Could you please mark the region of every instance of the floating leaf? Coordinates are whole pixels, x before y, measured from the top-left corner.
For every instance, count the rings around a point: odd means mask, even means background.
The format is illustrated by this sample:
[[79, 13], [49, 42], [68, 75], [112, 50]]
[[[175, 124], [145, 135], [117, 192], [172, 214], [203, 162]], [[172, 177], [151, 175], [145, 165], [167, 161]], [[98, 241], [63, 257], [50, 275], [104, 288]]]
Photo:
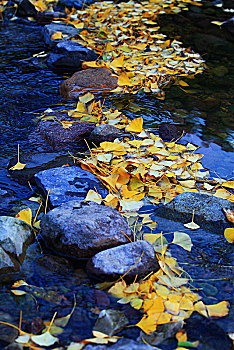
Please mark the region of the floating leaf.
[[83, 348], [83, 346], [84, 348], [86, 344], [82, 343], [78, 343], [72, 342], [67, 348], [67, 350], [82, 350]]
[[234, 243], [234, 228], [226, 228], [224, 232], [224, 236], [229, 243]]
[[195, 230], [200, 228], [200, 226], [192, 221], [193, 222], [190, 222], [186, 224], [184, 224], [184, 226], [192, 230]]
[[13, 171], [16, 170], [20, 170], [25, 169], [23, 168], [27, 165], [25, 164], [20, 163], [19, 158], [19, 143], [18, 146], [18, 160], [16, 164], [10, 168], [8, 169]]
[[24, 334], [19, 336], [15, 339], [15, 342], [22, 344], [26, 344], [28, 343], [30, 339], [30, 335], [28, 334]]
[[139, 118], [135, 119], [134, 118], [131, 122], [126, 128], [125, 130], [131, 132], [141, 133], [142, 132], [143, 124], [143, 118], [141, 117]]
[[188, 234], [181, 232], [177, 231], [175, 232], [174, 233], [174, 237], [172, 243], [180, 246], [184, 249], [190, 251], [191, 251], [191, 247], [193, 246], [190, 236]]
[[25, 291], [21, 290], [11, 290], [11, 292], [15, 295], [19, 296], [27, 294]]
[[200, 313], [204, 316], [209, 317], [223, 317], [227, 315], [229, 311], [229, 305], [227, 301], [223, 301], [213, 305], [206, 305], [201, 301], [199, 301], [199, 302], [195, 304], [195, 310]]
[[39, 335], [35, 335], [31, 336], [31, 340], [38, 345], [43, 346], [50, 346], [58, 342], [58, 338], [51, 335], [49, 331], [48, 331], [43, 334]]

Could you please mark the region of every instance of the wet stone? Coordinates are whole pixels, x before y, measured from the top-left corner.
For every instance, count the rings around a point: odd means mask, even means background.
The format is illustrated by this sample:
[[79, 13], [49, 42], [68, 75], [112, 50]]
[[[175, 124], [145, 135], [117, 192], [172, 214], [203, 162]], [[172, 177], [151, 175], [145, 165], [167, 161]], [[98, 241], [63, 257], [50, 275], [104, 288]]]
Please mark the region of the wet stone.
[[97, 320], [94, 326], [94, 330], [102, 332], [110, 336], [112, 336], [117, 333], [121, 331], [124, 327], [128, 325], [128, 320], [124, 314], [124, 313], [117, 310], [107, 309], [109, 310], [103, 310], [101, 311]]
[[116, 246], [127, 243], [128, 240], [122, 232], [123, 232], [130, 237], [133, 237], [131, 231], [126, 222], [118, 211], [106, 206], [97, 204], [93, 202], [77, 201], [70, 201], [52, 210], [43, 217], [41, 221], [41, 232], [49, 247], [58, 253], [75, 259], [90, 258], [100, 251]]
[[180, 136], [182, 132], [179, 128], [172, 124], [168, 124], [164, 123], [166, 124], [161, 124], [159, 128], [159, 136], [165, 141], [170, 141], [174, 139], [176, 139]]
[[153, 332], [148, 335], [141, 331], [138, 341], [142, 341], [143, 338], [149, 345], [156, 346], [160, 344], [164, 341], [169, 338], [175, 337], [176, 333], [180, 331], [183, 327], [183, 322], [175, 322], [173, 323], [169, 323], [162, 325], [157, 326], [157, 331]]
[[[7, 343], [12, 343], [18, 336], [18, 330], [12, 327], [7, 326], [9, 325], [0, 324], [0, 341], [3, 341]], [[14, 324], [17, 326], [14, 321], [13, 317], [9, 314], [5, 312], [1, 311], [0, 312], [0, 320], [6, 322], [13, 324]]]
[[120, 129], [108, 124], [100, 124], [102, 125], [98, 125], [91, 133], [89, 137], [88, 141], [93, 147], [93, 144], [99, 146], [101, 142], [110, 141], [108, 142], [113, 142], [115, 139], [116, 138], [120, 137], [122, 133], [121, 133]]
[[226, 334], [223, 329], [214, 322], [207, 318], [201, 315], [196, 312], [194, 312], [190, 318], [186, 320], [185, 327], [188, 337], [192, 341], [199, 341], [200, 345], [199, 344], [199, 349], [209, 350], [232, 349], [232, 342], [230, 338]]
[[21, 220], [7, 216], [0, 216], [0, 246], [7, 254], [16, 259], [22, 262], [24, 258], [26, 248], [30, 242], [32, 244], [33, 236], [32, 232], [30, 228], [26, 223]]
[[61, 39], [53, 40], [51, 38], [55, 32], [60, 32], [65, 36], [67, 40], [72, 37], [76, 36], [79, 32], [74, 26], [70, 25], [63, 24], [57, 23], [52, 23], [47, 25], [41, 30], [46, 44], [51, 47], [55, 46], [57, 43], [61, 41]]
[[72, 41], [61, 41], [56, 44], [54, 50], [50, 54], [47, 61], [49, 67], [56, 70], [63, 71], [76, 71], [80, 69], [83, 61], [89, 62], [90, 61], [94, 61], [99, 57], [96, 53], [80, 44]]
[[156, 348], [145, 344], [140, 343], [134, 340], [126, 338], [123, 338], [113, 345], [109, 346], [101, 345], [93, 345], [89, 344], [84, 348], [87, 350], [107, 350], [105, 349], [112, 350], [153, 350]]
[[[93, 275], [99, 278], [106, 280], [115, 280], [129, 271], [129, 273], [123, 278], [128, 282], [132, 282], [138, 274], [138, 279], [144, 278], [148, 274], [153, 271], [159, 270], [159, 268], [153, 247], [149, 242], [143, 241], [138, 241], [131, 243], [125, 244], [118, 247], [113, 248], [104, 250], [97, 254], [88, 262], [87, 267], [88, 272]], [[134, 265], [141, 256], [141, 258], [134, 267]]]
[[80, 123], [75, 123], [68, 127], [70, 128], [64, 128], [60, 121], [74, 122], [74, 118], [54, 112], [54, 116], [57, 118], [50, 120], [40, 120], [35, 129], [31, 135], [37, 141], [42, 140], [52, 147], [55, 150], [62, 150], [66, 149], [70, 144], [71, 148], [78, 144], [82, 144], [83, 140], [88, 138], [90, 134], [95, 127], [95, 123], [84, 122]]
[[45, 198], [49, 192], [48, 198], [50, 207], [55, 207], [72, 200], [82, 200], [86, 198], [87, 192], [91, 189], [97, 189], [98, 193], [103, 197], [107, 196], [107, 191], [97, 179], [94, 175], [87, 171], [82, 169], [76, 165], [71, 167], [61, 167], [42, 171], [35, 175], [34, 179], [37, 187], [41, 191]]
[[180, 194], [169, 203], [163, 206], [156, 210], [156, 215], [164, 217], [172, 220], [179, 221], [186, 223], [190, 222], [192, 218], [193, 212], [195, 210], [194, 222], [198, 224], [202, 229], [209, 230], [215, 233], [222, 234], [226, 228], [231, 226], [231, 223], [227, 221], [225, 216], [221, 208], [226, 208], [234, 210], [234, 204], [227, 200], [204, 194], [192, 193], [187, 192]]
[[14, 171], [9, 170], [9, 169], [17, 163], [17, 156], [9, 160], [8, 168], [10, 175], [15, 178], [21, 183], [25, 183], [32, 179], [33, 175], [40, 171], [47, 169], [53, 168], [57, 166], [58, 167], [68, 163], [72, 163], [71, 158], [64, 154], [64, 156], [54, 152], [49, 153], [45, 152], [39, 153], [24, 153], [20, 155], [20, 162], [27, 165], [22, 169]]
[[113, 76], [111, 71], [107, 68], [90, 68], [74, 73], [71, 78], [64, 81], [61, 85], [60, 92], [64, 99], [78, 99], [81, 93], [85, 91], [102, 92], [109, 91], [113, 89], [117, 86], [117, 81], [118, 81], [117, 77]]
[[94, 1], [90, 0], [85, 1], [87, 0], [59, 0], [59, 5], [61, 5], [65, 7], [78, 9], [79, 10], [83, 8], [85, 6], [89, 5]]
[[17, 16], [22, 17], [34, 17], [36, 16], [38, 12], [33, 4], [33, 3], [28, 0], [21, 0], [18, 5], [16, 13]]

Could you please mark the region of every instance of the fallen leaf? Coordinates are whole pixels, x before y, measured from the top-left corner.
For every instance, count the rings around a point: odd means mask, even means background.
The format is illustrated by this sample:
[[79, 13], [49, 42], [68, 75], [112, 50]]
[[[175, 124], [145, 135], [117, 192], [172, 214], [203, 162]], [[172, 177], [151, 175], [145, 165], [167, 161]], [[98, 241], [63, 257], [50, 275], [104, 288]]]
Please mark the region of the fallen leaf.
[[142, 132], [143, 124], [143, 118], [141, 117], [136, 119], [133, 119], [131, 122], [125, 129], [126, 131], [140, 133]]
[[222, 208], [228, 221], [229, 221], [234, 224], [234, 210], [233, 210], [226, 208]]
[[32, 226], [32, 212], [30, 208], [27, 208], [22, 210], [16, 215], [16, 219], [17, 218], [23, 221], [29, 225], [30, 226]]
[[43, 334], [39, 335], [35, 335], [31, 336], [31, 340], [38, 345], [43, 346], [50, 346], [54, 344], [59, 340], [58, 338], [51, 335], [49, 331], [48, 331]]
[[234, 228], [226, 228], [224, 232], [224, 236], [229, 243], [234, 243]]
[[192, 221], [186, 224], [184, 224], [184, 226], [192, 230], [195, 230], [200, 228], [200, 226]]
[[172, 243], [180, 246], [184, 249], [190, 251], [193, 245], [190, 236], [188, 234], [181, 232], [177, 231], [175, 232], [174, 233], [174, 237]]

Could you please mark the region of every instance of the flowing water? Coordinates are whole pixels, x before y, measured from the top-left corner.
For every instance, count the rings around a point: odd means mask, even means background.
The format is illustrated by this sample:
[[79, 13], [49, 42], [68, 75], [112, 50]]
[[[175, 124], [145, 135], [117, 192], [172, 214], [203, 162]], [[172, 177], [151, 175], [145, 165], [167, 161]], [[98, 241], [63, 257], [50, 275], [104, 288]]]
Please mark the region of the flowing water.
[[[188, 90], [174, 86], [167, 88], [165, 101], [158, 100], [152, 95], [145, 95], [129, 97], [109, 96], [107, 103], [123, 110], [128, 116], [135, 117], [143, 116], [146, 127], [156, 129], [162, 122], [170, 122], [179, 126], [185, 131], [182, 142], [190, 141], [201, 147], [199, 152], [204, 154], [203, 165], [224, 178], [234, 177], [234, 125], [233, 121], [234, 103], [231, 88], [234, 82], [233, 65], [230, 53], [221, 47], [220, 51], [216, 50], [206, 52], [203, 47], [200, 52], [206, 60], [207, 68], [204, 74], [197, 76], [192, 80], [184, 79], [189, 85]], [[35, 144], [30, 140], [30, 134], [35, 127], [34, 119], [36, 115], [49, 107], [53, 108], [62, 102], [58, 87], [64, 78], [52, 72], [45, 67], [36, 67], [22, 62], [33, 55], [47, 50], [42, 41], [40, 25], [22, 21], [7, 21], [2, 24], [0, 31], [0, 154], [0, 189], [8, 195], [2, 197], [0, 205], [1, 216], [5, 214], [16, 200], [28, 197], [33, 193], [28, 186], [20, 184], [9, 176], [6, 167], [10, 158], [17, 154], [17, 145], [20, 144], [20, 149], [29, 152], [45, 151], [45, 145]], [[25, 296], [19, 297], [12, 295], [6, 287], [0, 293], [0, 312], [9, 312], [17, 321], [20, 310], [23, 310], [24, 325], [39, 316], [44, 320], [52, 317], [54, 312], [58, 310], [58, 317], [69, 313], [74, 303], [74, 294], [76, 294], [76, 302], [79, 307], [62, 337], [64, 344], [69, 340], [78, 341], [91, 335], [91, 331], [99, 309], [110, 307], [120, 309], [119, 305], [105, 293], [94, 289], [93, 284], [80, 266], [67, 266], [65, 261], [50, 261], [50, 256], [42, 255], [38, 246], [34, 245], [31, 249], [35, 258], [40, 257], [36, 264], [32, 261], [27, 262], [30, 267], [26, 273], [28, 283], [34, 285]], [[191, 26], [182, 29], [187, 32], [181, 33], [181, 16], [177, 22], [162, 17], [162, 29], [170, 36], [180, 36], [185, 45], [193, 47], [199, 39], [193, 38], [194, 28], [194, 20]], [[210, 284], [210, 297], [215, 294], [219, 300], [231, 297], [231, 286], [229, 281], [215, 281]], [[140, 315], [128, 306], [121, 306], [132, 324], [139, 320]], [[135, 328], [130, 328], [122, 333], [135, 339], [138, 332]], [[230, 265], [230, 261], [223, 256], [222, 265]], [[217, 267], [222, 255], [219, 251], [215, 262]], [[200, 266], [209, 264], [205, 260]], [[49, 263], [52, 267], [51, 271], [47, 269]], [[52, 150], [47, 146], [47, 152]], [[216, 19], [215, 12], [212, 20]]]

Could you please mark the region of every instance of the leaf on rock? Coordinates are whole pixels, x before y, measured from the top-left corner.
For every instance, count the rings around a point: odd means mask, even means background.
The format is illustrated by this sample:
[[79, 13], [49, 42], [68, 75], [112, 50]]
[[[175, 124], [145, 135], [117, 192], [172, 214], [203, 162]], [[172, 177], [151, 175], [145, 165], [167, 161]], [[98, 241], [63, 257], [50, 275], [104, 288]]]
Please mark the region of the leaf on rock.
[[93, 100], [94, 99], [94, 95], [91, 93], [89, 92], [84, 95], [80, 97], [79, 96], [79, 101], [85, 104]]
[[10, 168], [8, 169], [13, 171], [16, 170], [21, 170], [25, 168], [26, 164], [23, 164], [19, 162], [17, 162], [15, 166], [13, 166]]
[[90, 189], [87, 194], [85, 199], [84, 200], [86, 201], [90, 201], [95, 202], [99, 204], [103, 203], [102, 202], [102, 197], [95, 191], [91, 189]]
[[23, 221], [29, 225], [30, 226], [32, 226], [32, 212], [30, 208], [27, 208], [22, 210], [16, 215], [16, 219], [17, 218]]
[[82, 343], [77, 343], [73, 342], [68, 346], [67, 350], [80, 350], [84, 348], [86, 344]]
[[20, 344], [26, 344], [28, 343], [30, 339], [30, 335], [28, 334], [24, 334], [19, 336], [15, 339], [15, 343], [16, 342]]
[[184, 249], [190, 251], [193, 245], [190, 236], [188, 234], [181, 232], [177, 231], [175, 232], [174, 233], [174, 237], [172, 243], [180, 246]]

